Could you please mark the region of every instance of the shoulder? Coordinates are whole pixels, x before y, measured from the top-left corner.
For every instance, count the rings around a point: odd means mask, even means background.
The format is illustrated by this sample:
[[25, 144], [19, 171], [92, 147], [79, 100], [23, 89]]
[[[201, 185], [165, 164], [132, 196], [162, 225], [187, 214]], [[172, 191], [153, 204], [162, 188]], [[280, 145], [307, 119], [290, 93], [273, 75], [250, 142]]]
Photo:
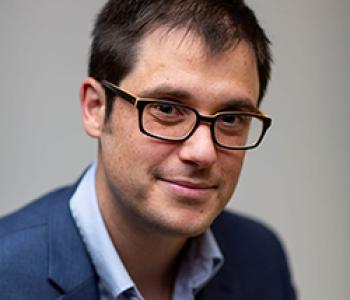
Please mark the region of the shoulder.
[[68, 187], [63, 187], [50, 192], [43, 196], [32, 201], [28, 204], [22, 208], [8, 215], [4, 216], [0, 218], [0, 239], [4, 239], [12, 236], [24, 230], [28, 230], [45, 225], [47, 220], [47, 215], [55, 204], [58, 199], [67, 198], [72, 192], [74, 188], [73, 186], [66, 186]]
[[3, 274], [7, 272], [15, 272], [19, 270], [23, 274], [28, 274], [40, 276], [47, 272], [47, 247], [47, 224], [50, 212], [58, 201], [63, 201], [68, 198], [72, 191], [72, 187], [68, 187], [58, 189], [43, 196], [33, 201], [29, 204], [17, 211], [1, 218], [0, 219], [0, 273]]
[[296, 299], [295, 291], [291, 279], [286, 255], [280, 240], [274, 231], [266, 225], [259, 221], [243, 215], [231, 212], [222, 212], [214, 222], [211, 228], [224, 257], [224, 264], [216, 276], [203, 291], [201, 299], [214, 299], [216, 294], [224, 287], [227, 292], [231, 291], [234, 295], [240, 299], [246, 299], [292, 300]]
[[226, 259], [233, 260], [234, 265], [251, 264], [255, 265], [258, 263], [285, 262], [285, 254], [280, 239], [274, 231], [265, 224], [260, 221], [254, 219], [237, 213], [225, 211], [213, 222], [212, 229], [214, 234]]
[[89, 293], [91, 299], [96, 299], [96, 282], [94, 270], [71, 214], [69, 206], [69, 202], [79, 182], [74, 185], [56, 190], [34, 201], [25, 207], [11, 214], [0, 219], [0, 299], [19, 299], [38, 300], [57, 299], [62, 293], [74, 295], [79, 292], [82, 297], [76, 296], [77, 299], [88, 299], [84, 297]]

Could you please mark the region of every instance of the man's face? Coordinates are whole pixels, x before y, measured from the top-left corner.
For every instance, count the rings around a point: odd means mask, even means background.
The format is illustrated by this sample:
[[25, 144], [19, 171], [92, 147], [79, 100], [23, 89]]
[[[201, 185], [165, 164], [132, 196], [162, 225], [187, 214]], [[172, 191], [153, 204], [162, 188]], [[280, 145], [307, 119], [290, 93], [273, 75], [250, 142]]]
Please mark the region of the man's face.
[[[244, 151], [225, 150], [213, 144], [209, 125], [203, 122], [188, 140], [181, 142], [165, 142], [142, 134], [139, 130], [137, 109], [125, 100], [117, 98], [107, 129], [103, 131], [100, 137], [101, 145], [100, 152], [99, 171], [107, 181], [106, 190], [103, 195], [112, 207], [116, 219], [131, 226], [136, 225], [162, 233], [188, 237], [197, 235], [205, 230], [222, 210], [229, 200], [236, 186], [244, 158]], [[256, 106], [259, 92], [259, 83], [255, 58], [251, 48], [244, 40], [234, 47], [222, 53], [209, 55], [199, 36], [180, 30], [167, 31], [158, 29], [141, 40], [137, 62], [132, 70], [119, 85], [123, 89], [139, 97], [173, 100], [193, 107], [203, 114], [211, 114], [232, 109], [236, 101], [244, 101]]]

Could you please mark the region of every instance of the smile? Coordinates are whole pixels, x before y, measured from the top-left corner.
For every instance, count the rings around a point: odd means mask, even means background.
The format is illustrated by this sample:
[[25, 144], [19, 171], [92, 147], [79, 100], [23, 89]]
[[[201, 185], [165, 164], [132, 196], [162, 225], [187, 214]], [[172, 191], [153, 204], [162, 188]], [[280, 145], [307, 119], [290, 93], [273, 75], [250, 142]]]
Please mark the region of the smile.
[[205, 199], [217, 188], [215, 187], [217, 186], [206, 183], [199, 182], [195, 182], [180, 180], [174, 180], [162, 179], [160, 180], [171, 193], [179, 197], [195, 199], [202, 200], [200, 199]]

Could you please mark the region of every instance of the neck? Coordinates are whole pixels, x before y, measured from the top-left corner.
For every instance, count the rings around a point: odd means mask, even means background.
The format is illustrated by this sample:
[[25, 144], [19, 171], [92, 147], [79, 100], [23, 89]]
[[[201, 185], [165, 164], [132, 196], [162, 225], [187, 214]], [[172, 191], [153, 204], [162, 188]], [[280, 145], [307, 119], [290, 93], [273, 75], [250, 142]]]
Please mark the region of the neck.
[[[116, 230], [110, 233], [112, 240], [125, 266], [133, 280], [143, 296], [147, 299], [170, 299], [172, 294], [173, 288], [177, 273], [183, 247], [183, 243], [176, 243], [147, 234], [142, 236], [131, 235], [130, 231], [126, 234]], [[159, 294], [168, 295], [161, 298]]]

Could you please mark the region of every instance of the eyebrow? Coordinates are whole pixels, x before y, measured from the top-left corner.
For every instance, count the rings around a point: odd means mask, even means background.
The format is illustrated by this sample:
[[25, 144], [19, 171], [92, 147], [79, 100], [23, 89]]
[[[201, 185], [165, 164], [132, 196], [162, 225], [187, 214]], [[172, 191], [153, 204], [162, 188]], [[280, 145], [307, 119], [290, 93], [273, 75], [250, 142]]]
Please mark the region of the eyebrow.
[[193, 98], [192, 94], [185, 90], [179, 89], [170, 86], [164, 85], [162, 85], [155, 88], [147, 89], [141, 91], [142, 97], [140, 98], [145, 98], [164, 97], [174, 98], [175, 103], [176, 102], [180, 102], [177, 100], [183, 100]]
[[255, 106], [251, 103], [251, 100], [242, 98], [240, 99], [235, 99], [225, 103], [225, 105], [219, 110], [222, 111], [238, 111], [247, 112], [260, 113], [260, 110]]
[[[148, 89], [141, 91], [142, 96], [139, 98], [157, 98], [159, 97], [170, 98], [169, 100], [180, 103], [187, 99], [192, 99], [195, 97], [191, 93], [186, 90], [175, 88], [171, 86], [166, 85], [162, 85], [157, 87]], [[252, 104], [252, 101], [248, 98], [244, 98], [240, 97], [242, 98], [237, 98], [226, 101], [218, 111], [240, 111], [247, 112], [260, 113], [260, 110], [256, 106]]]

